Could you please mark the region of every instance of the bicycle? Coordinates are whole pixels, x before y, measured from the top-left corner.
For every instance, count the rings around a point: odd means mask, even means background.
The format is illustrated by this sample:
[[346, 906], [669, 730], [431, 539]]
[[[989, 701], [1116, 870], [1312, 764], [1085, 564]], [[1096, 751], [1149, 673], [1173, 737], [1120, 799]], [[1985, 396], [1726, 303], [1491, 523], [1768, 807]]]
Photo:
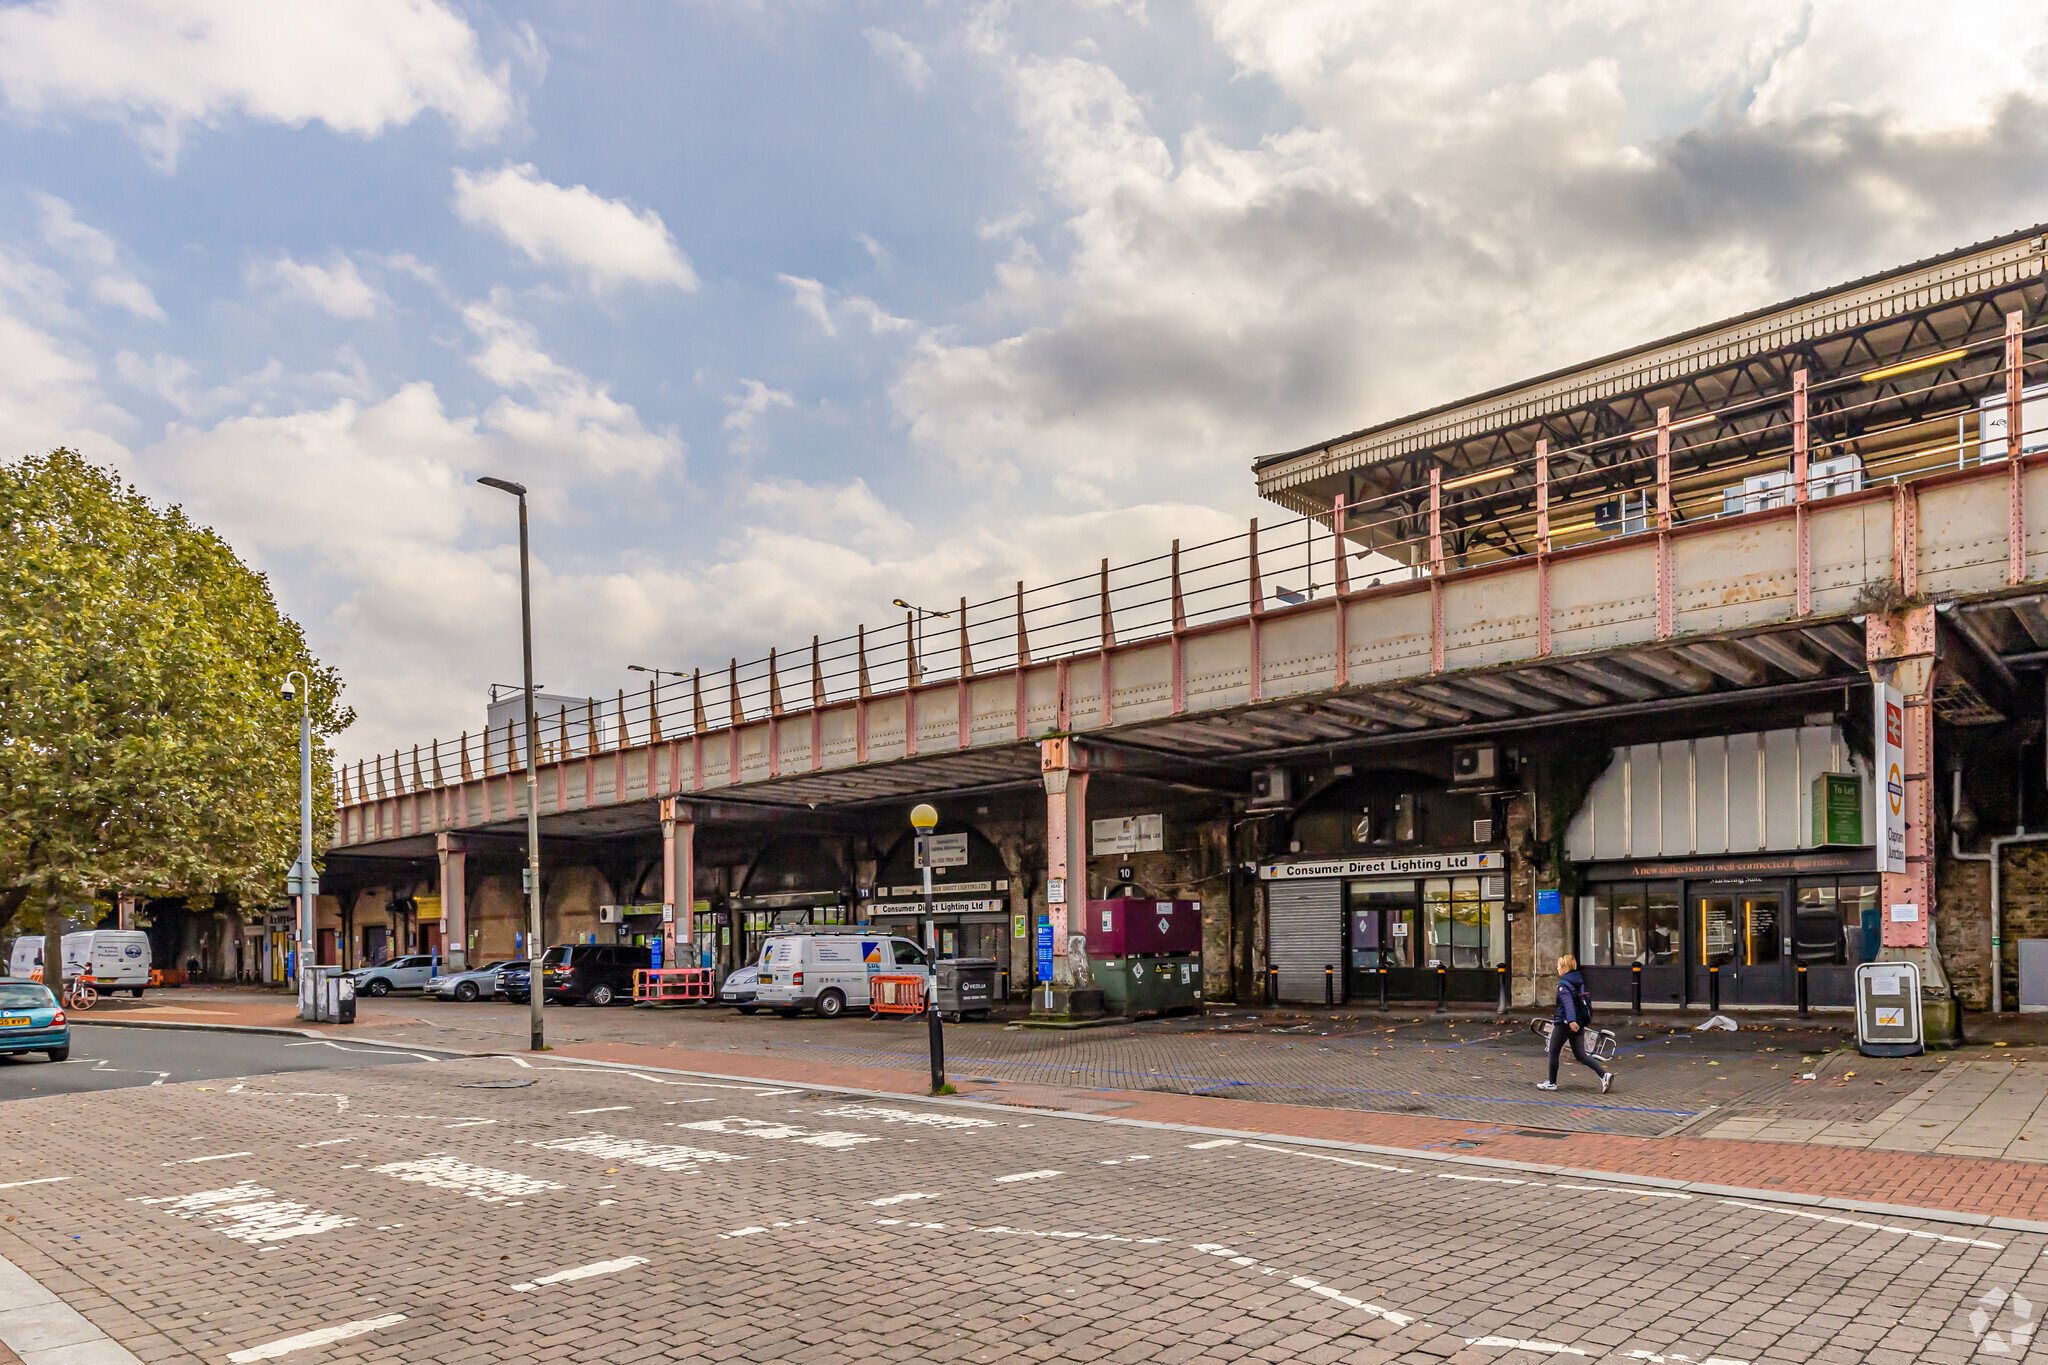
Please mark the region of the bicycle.
[[74, 979], [65, 985], [62, 1000], [65, 1008], [78, 1011], [90, 1011], [98, 1001], [98, 994], [95, 984], [89, 975], [84, 975]]

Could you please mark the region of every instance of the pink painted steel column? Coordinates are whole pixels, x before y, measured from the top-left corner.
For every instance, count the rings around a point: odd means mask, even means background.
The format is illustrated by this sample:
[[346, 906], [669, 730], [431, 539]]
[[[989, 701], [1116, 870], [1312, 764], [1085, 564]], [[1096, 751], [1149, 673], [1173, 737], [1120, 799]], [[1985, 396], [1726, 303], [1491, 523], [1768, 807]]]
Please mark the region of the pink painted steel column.
[[1342, 688], [1349, 685], [1348, 652], [1348, 619], [1347, 600], [1350, 589], [1345, 533], [1346, 527], [1346, 498], [1340, 493], [1334, 496], [1332, 521], [1333, 541], [1333, 575], [1336, 587], [1336, 599], [1333, 605], [1334, 614], [1335, 686]]
[[2008, 533], [2009, 547], [2008, 582], [2015, 585], [2024, 581], [2026, 553], [2025, 509], [2021, 459], [2024, 441], [2022, 426], [2023, 408], [2024, 362], [2023, 314], [2017, 310], [2007, 314], [2005, 354], [2006, 382], [2008, 489], [2009, 515]]
[[1429, 506], [1429, 539], [1431, 618], [1431, 672], [1440, 673], [1445, 670], [1445, 628], [1441, 577], [1444, 570], [1442, 527], [1442, 471], [1439, 465], [1430, 469]]
[[1551, 625], [1549, 470], [1549, 448], [1547, 438], [1538, 438], [1535, 455], [1537, 559], [1538, 609], [1538, 657], [1547, 657], [1552, 653]]
[[972, 736], [972, 707], [970, 681], [974, 673], [967, 623], [967, 599], [963, 595], [959, 600], [959, 674], [957, 682], [958, 704], [956, 727], [957, 748], [964, 750], [970, 747]]
[[1802, 617], [1812, 613], [1812, 595], [1809, 463], [1808, 372], [1804, 367], [1793, 375], [1792, 423], [1793, 445], [1792, 477], [1794, 486], [1797, 594], [1796, 613]]
[[1670, 483], [1670, 462], [1671, 416], [1669, 407], [1659, 407], [1656, 443], [1658, 506], [1656, 559], [1657, 569], [1657, 639], [1669, 638], [1674, 632], [1674, 610], [1670, 534], [1672, 522]]
[[1018, 579], [1016, 587], [1016, 613], [1017, 647], [1014, 675], [1015, 699], [1015, 734], [1018, 739], [1026, 738], [1028, 731], [1028, 701], [1026, 671], [1030, 661], [1029, 641], [1024, 604], [1024, 583]]
[[1111, 656], [1116, 643], [1109, 587], [1109, 562], [1106, 557], [1101, 560], [1100, 582], [1101, 638], [1099, 713], [1102, 725], [1109, 725], [1114, 718]]
[[1047, 912], [1052, 932], [1055, 983], [1074, 985], [1074, 961], [1067, 949], [1072, 910], [1085, 908], [1087, 897], [1086, 841], [1088, 833], [1086, 806], [1087, 766], [1085, 751], [1063, 735], [1041, 741], [1041, 769], [1047, 796]]
[[1253, 702], [1262, 699], [1263, 685], [1262, 628], [1263, 594], [1258, 555], [1258, 518], [1250, 518], [1248, 534], [1249, 644], [1249, 697]]
[[1172, 616], [1171, 652], [1171, 697], [1172, 713], [1176, 715], [1184, 714], [1186, 706], [1185, 667], [1185, 645], [1183, 637], [1186, 627], [1180, 568], [1180, 546], [1177, 538], [1172, 541], [1171, 560], [1171, 594]]
[[1894, 485], [1894, 564], [1893, 581], [1902, 596], [1909, 598], [1917, 595], [1917, 486], [1902, 481]]
[[446, 972], [458, 972], [467, 969], [469, 944], [466, 911], [466, 845], [459, 835], [443, 832], [436, 837], [440, 876], [439, 884], [445, 940]]
[[663, 797], [660, 804], [663, 842], [663, 966], [670, 967], [698, 965], [694, 955], [684, 962], [683, 945], [693, 946], [692, 898], [694, 885], [694, 812], [673, 797]]

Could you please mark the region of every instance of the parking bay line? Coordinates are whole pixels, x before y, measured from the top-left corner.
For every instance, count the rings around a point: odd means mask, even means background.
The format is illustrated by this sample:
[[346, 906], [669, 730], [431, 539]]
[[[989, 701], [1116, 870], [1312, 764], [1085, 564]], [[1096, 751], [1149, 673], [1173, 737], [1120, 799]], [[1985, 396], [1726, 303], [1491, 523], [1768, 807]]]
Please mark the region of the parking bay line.
[[5, 1183], [0, 1185], [0, 1190], [66, 1181], [73, 1177], [63, 1176], [58, 1177], [46, 1177]]
[[234, 1152], [189, 1158], [176, 1161], [160, 1163], [161, 1166], [167, 1167], [179, 1164], [195, 1164], [255, 1155], [252, 1151], [238, 1151]]
[[378, 1318], [346, 1323], [285, 1338], [229, 1354], [227, 1358], [234, 1365], [248, 1365], [253, 1362], [278, 1358], [295, 1351], [328, 1345], [367, 1334], [406, 1320], [405, 1314], [393, 1314]]
[[512, 1284], [507, 1287], [516, 1292], [530, 1292], [542, 1286], [578, 1281], [583, 1279], [620, 1272], [649, 1262], [647, 1257], [629, 1256], [622, 1258], [575, 1267], [539, 1277], [532, 1281]]

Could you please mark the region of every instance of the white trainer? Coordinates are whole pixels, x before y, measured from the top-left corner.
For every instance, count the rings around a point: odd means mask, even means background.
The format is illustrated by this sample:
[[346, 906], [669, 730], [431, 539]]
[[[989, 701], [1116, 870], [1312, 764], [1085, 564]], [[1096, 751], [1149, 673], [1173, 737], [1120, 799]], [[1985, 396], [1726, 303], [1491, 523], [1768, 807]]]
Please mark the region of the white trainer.
[[1614, 1073], [1611, 1071], [1603, 1074], [1601, 1082], [1601, 1090], [1603, 1094], [1609, 1092], [1613, 1083], [1614, 1077]]
[[1536, 1083], [1536, 1089], [1547, 1091], [1556, 1091], [1558, 1088], [1554, 1082], [1546, 1081]]

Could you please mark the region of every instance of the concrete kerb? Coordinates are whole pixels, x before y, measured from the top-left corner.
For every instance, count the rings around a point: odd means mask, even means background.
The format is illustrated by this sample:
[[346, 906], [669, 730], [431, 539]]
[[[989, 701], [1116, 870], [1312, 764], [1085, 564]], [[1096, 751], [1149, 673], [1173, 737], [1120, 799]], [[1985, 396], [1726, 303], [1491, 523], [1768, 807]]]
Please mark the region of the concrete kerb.
[[[792, 1089], [826, 1090], [834, 1094], [1015, 1115], [1021, 1111], [1045, 1117], [1212, 1138], [1222, 1138], [1515, 1172], [1607, 1181], [1622, 1185], [1723, 1198], [1738, 1198], [1801, 1208], [1919, 1219], [1937, 1223], [2048, 1235], [2048, 1222], [1924, 1207], [1892, 1205], [1772, 1189], [1721, 1185], [1610, 1171], [1283, 1134], [994, 1103], [965, 1097], [947, 1097], [584, 1058], [550, 1052], [542, 1055], [555, 1062], [601, 1070], [651, 1073]], [[105, 1019], [81, 1021], [103, 1026], [266, 1034], [330, 1040], [321, 1030], [284, 1027]], [[454, 1059], [504, 1058], [526, 1066], [526, 1053], [496, 1051], [482, 1052], [353, 1036], [351, 1042], [397, 1050], [438, 1052]]]

